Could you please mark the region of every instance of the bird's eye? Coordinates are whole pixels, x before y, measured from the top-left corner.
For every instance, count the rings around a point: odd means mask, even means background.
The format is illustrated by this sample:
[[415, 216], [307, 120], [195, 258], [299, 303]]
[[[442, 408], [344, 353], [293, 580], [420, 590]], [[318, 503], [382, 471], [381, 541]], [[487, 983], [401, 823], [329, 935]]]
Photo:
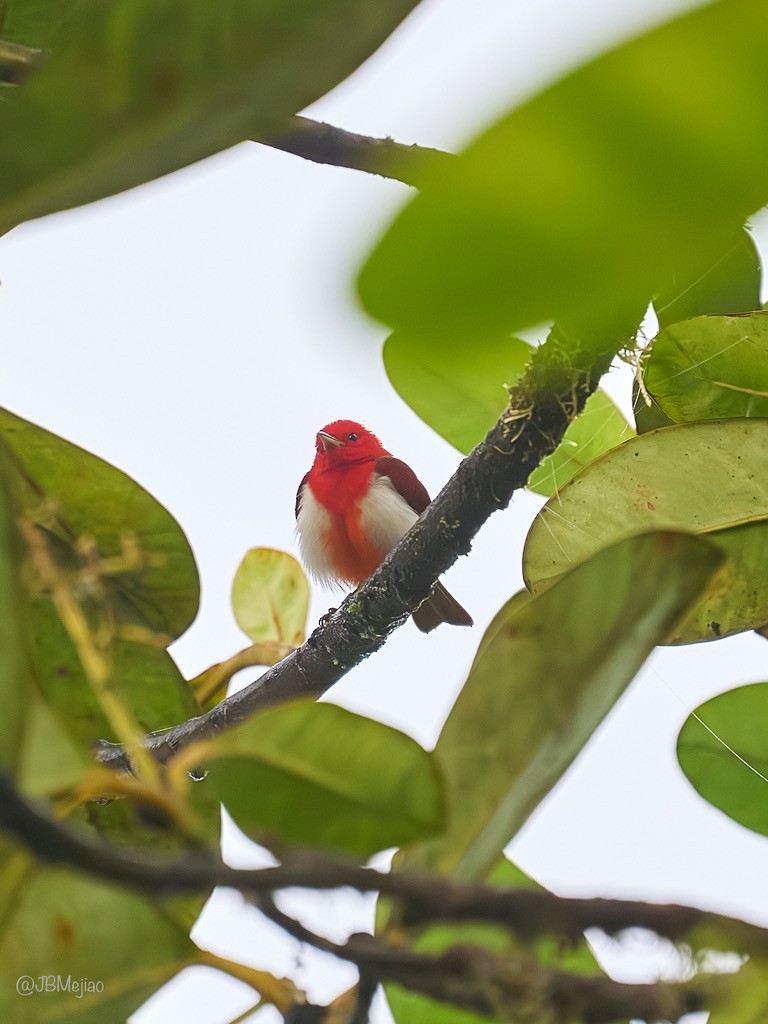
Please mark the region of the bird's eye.
[[348, 440], [352, 442], [356, 442], [358, 439], [358, 434], [353, 432], [348, 434]]

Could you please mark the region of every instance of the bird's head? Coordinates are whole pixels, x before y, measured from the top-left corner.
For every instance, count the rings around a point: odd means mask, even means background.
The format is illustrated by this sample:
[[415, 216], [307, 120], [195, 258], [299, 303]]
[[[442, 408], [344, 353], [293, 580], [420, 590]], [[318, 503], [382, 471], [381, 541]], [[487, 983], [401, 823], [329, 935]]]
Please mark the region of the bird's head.
[[328, 424], [317, 433], [316, 438], [317, 459], [329, 466], [369, 461], [389, 454], [375, 435], [359, 423], [349, 420], [338, 420]]

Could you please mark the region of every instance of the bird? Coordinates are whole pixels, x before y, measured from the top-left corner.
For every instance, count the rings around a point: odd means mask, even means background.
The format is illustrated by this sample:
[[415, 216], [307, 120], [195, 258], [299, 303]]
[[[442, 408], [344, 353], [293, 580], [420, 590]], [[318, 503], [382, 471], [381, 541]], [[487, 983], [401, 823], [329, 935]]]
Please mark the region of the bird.
[[[302, 560], [309, 572], [317, 581], [328, 585], [345, 584], [355, 587], [370, 576], [430, 503], [429, 494], [412, 469], [385, 449], [377, 436], [361, 424], [351, 420], [341, 419], [328, 424], [316, 433], [316, 453], [311, 467], [301, 480], [296, 497], [295, 513]], [[471, 627], [473, 619], [438, 580], [427, 598], [411, 615], [420, 632], [428, 633], [443, 622]]]

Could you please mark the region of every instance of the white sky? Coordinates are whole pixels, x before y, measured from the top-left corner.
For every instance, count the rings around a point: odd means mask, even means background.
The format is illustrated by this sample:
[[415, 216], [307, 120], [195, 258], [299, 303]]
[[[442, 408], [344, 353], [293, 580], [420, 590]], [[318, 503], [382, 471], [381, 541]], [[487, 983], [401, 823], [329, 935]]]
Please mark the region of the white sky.
[[[254, 145], [246, 145], [127, 195], [26, 226], [0, 240], [0, 315], [6, 346], [0, 403], [97, 453], [134, 476], [175, 514], [195, 548], [203, 581], [202, 613], [173, 652], [189, 676], [246, 645], [229, 611], [229, 588], [237, 565], [249, 546], [268, 545], [296, 552], [292, 516], [295, 487], [311, 461], [315, 431], [332, 418], [364, 420], [394, 453], [407, 458], [434, 494], [454, 470], [460, 456], [417, 419], [387, 384], [379, 353], [386, 332], [358, 312], [352, 290], [355, 269], [409, 191], [405, 186], [349, 171], [321, 167]], [[685, 900], [768, 924], [764, 840], [731, 822], [694, 795], [673, 757], [677, 731], [691, 709], [716, 691], [764, 678], [765, 641], [747, 635], [716, 643], [657, 653], [572, 769], [515, 840], [509, 853], [526, 870], [558, 893]], [[311, 110], [314, 115], [351, 130], [454, 149], [495, 116], [567, 67], [628, 34], [694, 4], [672, 0], [427, 0], [363, 69]], [[476, 618], [474, 633], [444, 627], [427, 639], [408, 623], [381, 652], [336, 686], [329, 698], [392, 724], [431, 746], [468, 668], [485, 623], [520, 586], [521, 543], [541, 500], [523, 494], [484, 528], [471, 555], [449, 574], [450, 588]], [[194, 934], [199, 944], [231, 958], [293, 976], [315, 1001], [327, 1001], [354, 979], [354, 971], [320, 954], [300, 950], [225, 891], [212, 898]], [[134, 1024], [184, 1019], [193, 1024], [224, 1024], [252, 1002], [251, 990], [208, 969], [189, 970], [132, 1017]], [[370, 902], [349, 893], [294, 901], [312, 923], [339, 937], [370, 922]], [[663, 955], [639, 941], [628, 957], [606, 949], [606, 959], [623, 979], [651, 978]], [[261, 864], [259, 851], [228, 829], [227, 855], [234, 864]], [[628, 406], [629, 375], [616, 371], [610, 389]], [[315, 594], [313, 621], [329, 606], [328, 595]], [[259, 1020], [278, 1019], [270, 1009]]]

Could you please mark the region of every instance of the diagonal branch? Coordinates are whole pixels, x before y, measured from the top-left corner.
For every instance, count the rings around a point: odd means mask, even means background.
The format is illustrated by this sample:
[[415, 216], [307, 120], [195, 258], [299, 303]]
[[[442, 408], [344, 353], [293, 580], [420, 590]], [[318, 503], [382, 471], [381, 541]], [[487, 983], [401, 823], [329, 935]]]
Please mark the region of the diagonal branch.
[[[238, 724], [257, 711], [295, 697], [319, 697], [351, 669], [383, 646], [389, 636], [429, 594], [435, 582], [459, 557], [469, 553], [474, 536], [492, 513], [507, 506], [514, 492], [522, 487], [538, 464], [557, 447], [571, 421], [579, 415], [620, 345], [614, 338], [579, 348], [564, 343], [554, 331], [546, 343], [534, 351], [528, 369], [510, 390], [508, 406], [492, 430], [462, 463], [446, 486], [380, 566], [312, 635], [307, 642], [256, 680], [203, 715], [191, 719], [167, 731], [147, 736], [146, 746], [163, 763], [191, 743], [204, 740]], [[129, 761], [122, 746], [101, 740], [94, 746], [99, 760], [113, 769], [130, 770]]]
[[270, 137], [256, 140], [262, 144], [318, 163], [359, 170], [393, 179], [418, 187], [427, 173], [446, 165], [453, 159], [453, 155], [444, 151], [413, 145], [405, 145], [388, 138], [380, 139], [349, 132], [331, 125], [300, 116], [293, 116], [282, 131]]

